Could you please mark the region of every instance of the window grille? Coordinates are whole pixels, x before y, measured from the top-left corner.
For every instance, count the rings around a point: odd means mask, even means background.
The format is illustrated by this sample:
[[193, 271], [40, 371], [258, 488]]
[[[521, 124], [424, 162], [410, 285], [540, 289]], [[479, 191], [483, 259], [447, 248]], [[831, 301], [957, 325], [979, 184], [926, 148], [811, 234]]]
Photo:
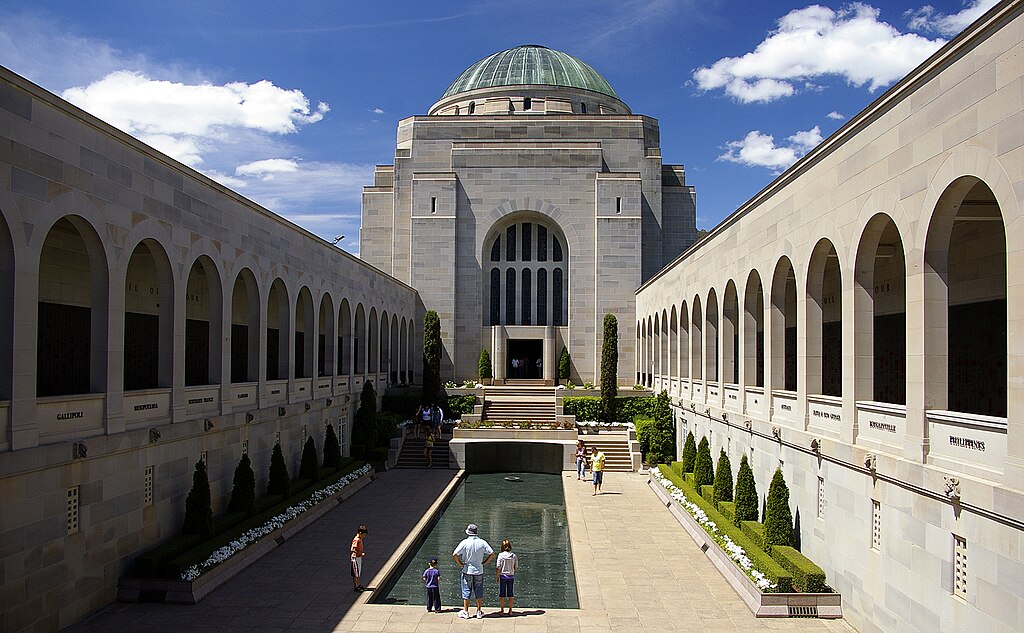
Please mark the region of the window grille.
[[67, 489], [67, 531], [68, 535], [77, 533], [79, 530], [79, 494], [80, 486], [75, 486]]
[[954, 574], [953, 583], [953, 594], [965, 600], [967, 599], [967, 574], [968, 570], [967, 547], [966, 539], [957, 535], [953, 535], [954, 543], [954, 561], [953, 570]]
[[817, 506], [817, 516], [822, 519], [824, 515], [825, 505], [824, 478], [819, 476], [818, 478], [817, 499], [818, 497]]
[[880, 549], [881, 537], [881, 517], [880, 502], [872, 499], [872, 549], [876, 550]]
[[149, 506], [153, 505], [153, 489], [154, 469], [154, 465], [150, 465], [145, 468], [144, 483], [144, 506]]

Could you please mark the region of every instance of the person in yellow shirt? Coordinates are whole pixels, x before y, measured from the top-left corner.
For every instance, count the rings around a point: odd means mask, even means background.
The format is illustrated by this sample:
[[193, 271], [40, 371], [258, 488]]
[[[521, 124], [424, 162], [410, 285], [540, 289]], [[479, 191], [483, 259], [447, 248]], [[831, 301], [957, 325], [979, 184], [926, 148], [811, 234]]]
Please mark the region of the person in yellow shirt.
[[595, 489], [594, 495], [600, 494], [603, 481], [603, 473], [605, 465], [606, 455], [595, 446], [592, 450], [591, 465], [593, 476], [593, 481]]

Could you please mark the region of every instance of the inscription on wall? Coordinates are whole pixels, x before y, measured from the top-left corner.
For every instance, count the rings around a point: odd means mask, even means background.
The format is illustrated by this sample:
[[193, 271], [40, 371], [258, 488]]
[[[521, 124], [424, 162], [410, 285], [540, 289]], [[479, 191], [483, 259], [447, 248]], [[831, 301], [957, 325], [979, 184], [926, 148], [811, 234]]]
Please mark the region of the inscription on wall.
[[209, 403], [214, 401], [214, 397], [210, 397], [194, 398], [186, 400], [188, 405], [198, 404]]
[[897, 433], [897, 429], [896, 425], [891, 423], [873, 420], [868, 423], [870, 428], [876, 429], [892, 433]]
[[144, 403], [142, 404], [134, 405], [133, 410], [138, 411], [158, 409], [160, 404], [156, 403]]
[[982, 440], [978, 440], [967, 438], [954, 436], [950, 436], [949, 441], [951, 446], [984, 452], [985, 450], [985, 442]]
[[56, 417], [57, 420], [64, 420], [79, 419], [84, 417], [84, 411], [71, 411], [57, 414]]
[[785, 411], [791, 411], [793, 410], [791, 405], [785, 404], [780, 404], [780, 408]]
[[826, 419], [838, 422], [842, 420], [840, 414], [833, 413], [816, 409], [812, 409], [812, 415], [815, 417]]

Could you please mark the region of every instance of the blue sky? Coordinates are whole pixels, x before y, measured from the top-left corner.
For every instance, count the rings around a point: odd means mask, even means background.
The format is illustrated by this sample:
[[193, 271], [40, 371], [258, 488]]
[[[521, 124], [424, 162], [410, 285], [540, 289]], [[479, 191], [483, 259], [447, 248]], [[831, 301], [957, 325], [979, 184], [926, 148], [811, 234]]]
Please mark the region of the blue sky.
[[357, 254], [361, 185], [371, 184], [373, 165], [392, 163], [397, 120], [425, 113], [463, 69], [491, 53], [522, 44], [541, 44], [580, 57], [602, 74], [634, 112], [659, 118], [664, 161], [685, 164], [688, 182], [696, 187], [698, 226], [710, 229], [989, 7], [995, 0], [841, 3], [658, 0], [473, 2], [378, 1], [373, 3], [318, 0], [296, 3], [123, 1], [7, 0], [0, 9], [0, 63], [327, 239], [345, 234], [340, 246]]

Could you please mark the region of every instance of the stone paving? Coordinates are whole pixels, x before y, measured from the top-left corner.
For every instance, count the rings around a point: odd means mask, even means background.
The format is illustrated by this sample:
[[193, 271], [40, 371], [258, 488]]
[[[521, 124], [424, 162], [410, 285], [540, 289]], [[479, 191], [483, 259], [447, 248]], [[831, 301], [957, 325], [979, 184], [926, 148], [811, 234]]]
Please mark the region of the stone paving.
[[653, 632], [708, 631], [854, 631], [841, 620], [756, 619], [647, 486], [645, 476], [633, 473], [608, 473], [602, 496], [593, 496], [593, 485], [575, 480], [575, 473], [564, 473], [567, 511], [581, 607], [577, 610], [525, 609], [512, 617], [497, 615], [494, 583], [488, 585], [484, 619], [459, 620], [455, 605], [446, 605], [444, 614], [426, 613], [422, 607], [368, 604], [369, 594], [353, 594], [347, 562], [348, 544], [358, 524], [367, 523], [365, 578], [374, 580], [456, 473], [449, 470], [393, 470], [381, 474], [377, 480], [221, 587], [196, 606], [115, 603], [68, 629], [76, 633], [119, 631], [174, 632], [184, 631], [263, 632], [409, 632], [486, 631], [516, 633], [550, 633], [623, 630]]

